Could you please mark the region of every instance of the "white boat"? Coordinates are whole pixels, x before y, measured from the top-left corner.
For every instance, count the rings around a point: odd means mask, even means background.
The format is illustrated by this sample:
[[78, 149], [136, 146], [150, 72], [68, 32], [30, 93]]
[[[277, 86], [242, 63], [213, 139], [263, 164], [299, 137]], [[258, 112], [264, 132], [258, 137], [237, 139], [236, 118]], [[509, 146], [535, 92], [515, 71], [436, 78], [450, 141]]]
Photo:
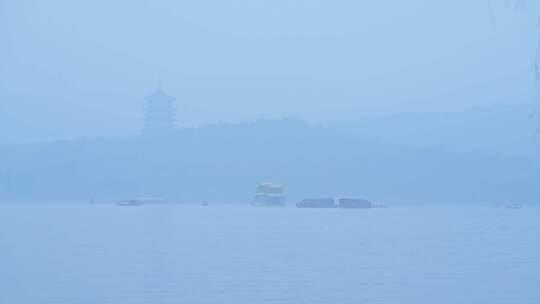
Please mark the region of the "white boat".
[[253, 206], [278, 207], [285, 206], [285, 197], [282, 185], [268, 182], [265, 182], [258, 185], [256, 194], [252, 202]]

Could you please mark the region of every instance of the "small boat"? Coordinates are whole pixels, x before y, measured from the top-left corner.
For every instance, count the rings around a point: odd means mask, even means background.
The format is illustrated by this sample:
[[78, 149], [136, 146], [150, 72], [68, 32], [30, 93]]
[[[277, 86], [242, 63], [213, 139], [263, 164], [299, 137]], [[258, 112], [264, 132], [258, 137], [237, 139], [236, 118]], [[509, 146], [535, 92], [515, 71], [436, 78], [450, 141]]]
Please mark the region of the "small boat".
[[158, 205], [167, 204], [167, 200], [160, 198], [137, 198], [135, 199], [125, 200], [117, 202], [117, 204], [115, 205], [122, 206], [132, 206], [153, 205]]
[[115, 204], [118, 206], [141, 206], [143, 205], [141, 201], [134, 199], [130, 200], [127, 200], [119, 201]]

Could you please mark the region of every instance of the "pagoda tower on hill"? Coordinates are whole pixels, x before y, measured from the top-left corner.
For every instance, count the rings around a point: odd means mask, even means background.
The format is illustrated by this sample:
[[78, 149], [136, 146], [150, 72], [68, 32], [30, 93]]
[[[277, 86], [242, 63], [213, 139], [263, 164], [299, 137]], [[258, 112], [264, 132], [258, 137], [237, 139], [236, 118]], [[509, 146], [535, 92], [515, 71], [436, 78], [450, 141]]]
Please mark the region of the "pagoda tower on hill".
[[160, 88], [159, 88], [145, 98], [146, 101], [144, 111], [144, 134], [148, 136], [164, 136], [174, 134], [176, 120], [175, 115], [176, 110], [174, 103], [175, 98], [169, 95]]

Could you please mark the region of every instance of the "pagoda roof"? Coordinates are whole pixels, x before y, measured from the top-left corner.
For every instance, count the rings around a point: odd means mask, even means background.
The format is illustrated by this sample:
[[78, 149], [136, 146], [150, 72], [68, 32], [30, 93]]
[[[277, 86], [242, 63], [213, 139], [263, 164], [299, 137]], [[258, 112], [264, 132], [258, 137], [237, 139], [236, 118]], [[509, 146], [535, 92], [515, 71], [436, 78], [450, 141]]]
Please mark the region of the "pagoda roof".
[[170, 102], [175, 100], [175, 98], [169, 95], [161, 88], [157, 88], [157, 89], [153, 91], [150, 95], [148, 95], [145, 99], [150, 102]]
[[273, 188], [283, 188], [283, 185], [277, 183], [269, 182], [263, 182], [259, 183], [258, 187]]

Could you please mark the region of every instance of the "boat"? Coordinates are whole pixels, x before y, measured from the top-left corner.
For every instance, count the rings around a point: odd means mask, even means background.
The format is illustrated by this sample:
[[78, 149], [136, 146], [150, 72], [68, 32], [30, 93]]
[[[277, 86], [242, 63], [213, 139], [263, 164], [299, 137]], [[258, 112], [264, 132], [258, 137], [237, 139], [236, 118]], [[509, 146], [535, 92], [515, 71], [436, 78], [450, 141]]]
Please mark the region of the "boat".
[[142, 202], [139, 201], [135, 199], [131, 199], [133, 200], [127, 200], [119, 201], [115, 204], [118, 206], [142, 206]]
[[256, 192], [251, 204], [254, 206], [275, 207], [281, 207], [286, 205], [285, 200], [284, 190], [282, 185], [270, 182], [263, 182], [258, 185]]
[[355, 209], [367, 209], [372, 208], [373, 205], [371, 201], [363, 199], [347, 198], [343, 198], [339, 200], [338, 208]]
[[332, 198], [322, 198], [316, 199], [310, 198], [312, 199], [305, 199], [297, 203], [296, 206], [298, 208], [336, 208], [337, 206], [334, 199]]

